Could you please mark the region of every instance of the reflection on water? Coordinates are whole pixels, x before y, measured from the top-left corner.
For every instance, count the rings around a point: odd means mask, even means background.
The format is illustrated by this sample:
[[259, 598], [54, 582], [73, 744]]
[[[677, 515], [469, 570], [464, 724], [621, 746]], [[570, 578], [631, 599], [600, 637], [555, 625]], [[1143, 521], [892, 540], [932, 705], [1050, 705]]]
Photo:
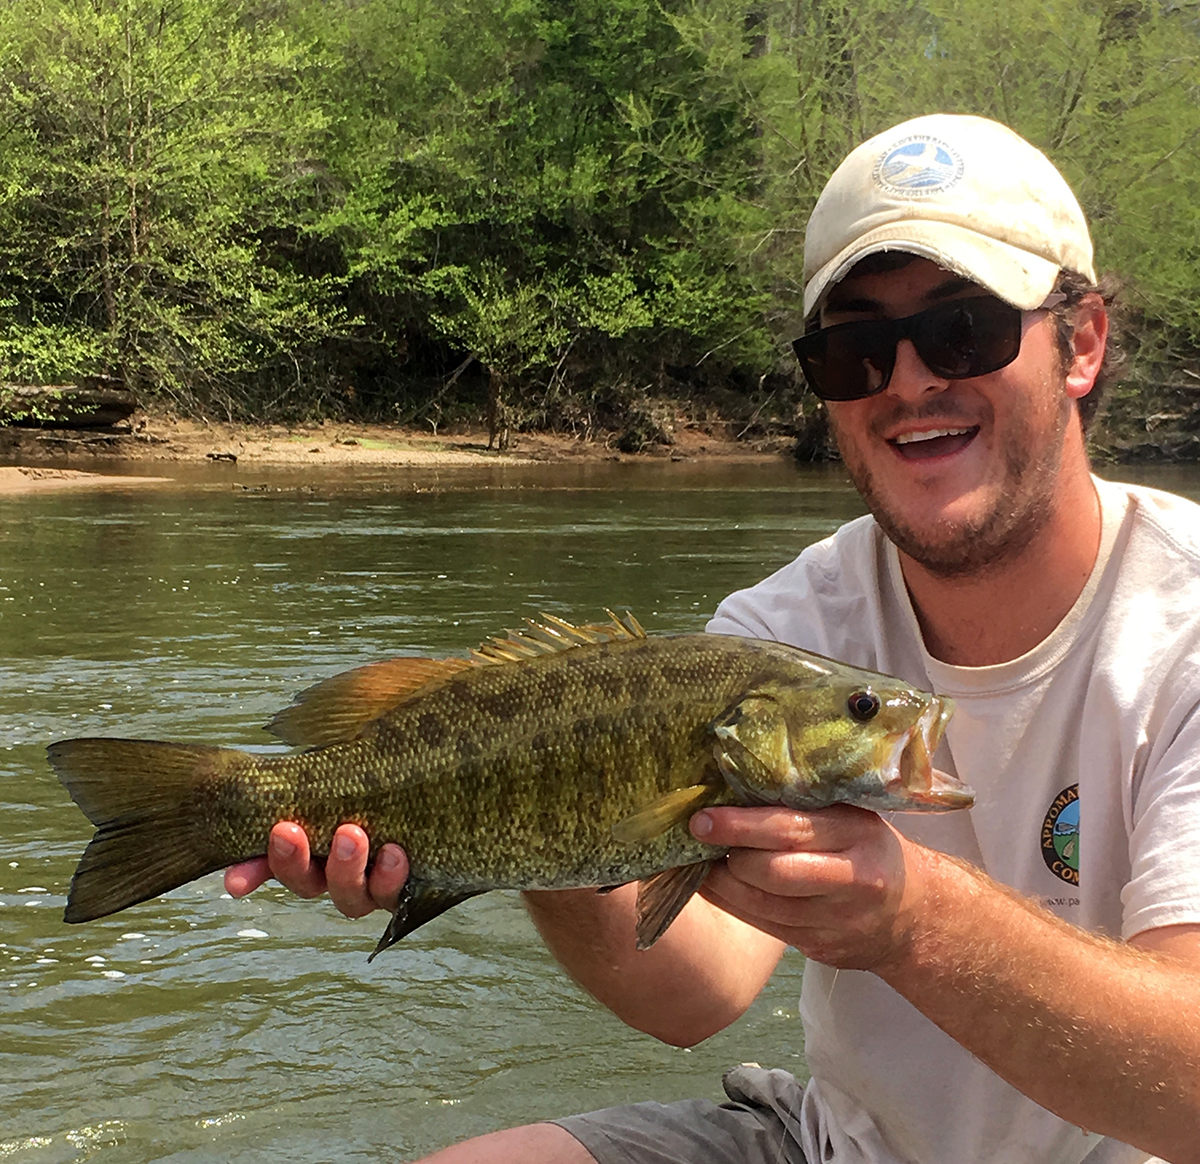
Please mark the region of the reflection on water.
[[752, 582], [862, 510], [839, 471], [654, 464], [302, 476], [222, 469], [164, 488], [0, 499], [0, 909], [0, 1162], [257, 1160], [281, 1154], [294, 1161], [401, 1159], [494, 1127], [631, 1099], [717, 1095], [721, 1070], [746, 1058], [802, 1070], [798, 1016], [799, 956], [790, 957], [743, 1021], [690, 1052], [664, 1046], [625, 1028], [575, 988], [546, 956], [514, 895], [488, 894], [435, 921], [368, 966], [383, 915], [349, 923], [324, 903], [300, 902], [273, 886], [235, 903], [212, 876], [104, 921], [69, 928], [60, 921], [67, 883], [90, 830], [44, 764], [45, 743], [74, 734], [129, 735], [269, 746], [259, 724], [313, 679], [396, 651], [459, 651], [537, 611], [590, 620], [606, 606], [632, 609], [653, 632], [697, 630], [724, 593]]

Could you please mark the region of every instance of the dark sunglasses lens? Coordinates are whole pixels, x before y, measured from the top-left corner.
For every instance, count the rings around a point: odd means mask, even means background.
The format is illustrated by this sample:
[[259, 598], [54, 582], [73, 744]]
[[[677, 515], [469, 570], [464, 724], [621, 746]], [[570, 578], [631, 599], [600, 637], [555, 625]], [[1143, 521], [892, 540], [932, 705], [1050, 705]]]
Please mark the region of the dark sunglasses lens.
[[1014, 361], [1021, 347], [1022, 312], [1018, 309], [990, 296], [956, 301], [901, 320], [872, 320], [837, 325], [807, 334], [794, 341], [793, 347], [812, 391], [822, 399], [837, 401], [861, 399], [882, 391], [888, 384], [895, 363], [896, 345], [902, 337], [911, 338], [924, 364], [937, 375], [948, 379], [962, 379], [991, 373]]
[[919, 354], [929, 369], [938, 375], [951, 379], [962, 379], [986, 374], [1004, 367], [1015, 359], [1020, 350], [1022, 314], [1019, 309], [994, 298], [980, 298], [954, 302], [925, 313], [914, 320], [913, 338]]
[[897, 334], [895, 322], [883, 320], [848, 323], [810, 333], [794, 341], [793, 347], [810, 388], [819, 397], [826, 400], [843, 401], [859, 399], [878, 393], [886, 387], [894, 365]]

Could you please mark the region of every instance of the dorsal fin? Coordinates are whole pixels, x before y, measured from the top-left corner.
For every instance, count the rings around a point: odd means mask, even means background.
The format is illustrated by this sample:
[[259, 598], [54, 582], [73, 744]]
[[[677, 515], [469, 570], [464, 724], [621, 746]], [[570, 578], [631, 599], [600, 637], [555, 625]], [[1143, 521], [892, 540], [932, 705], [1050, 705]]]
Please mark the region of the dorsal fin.
[[345, 742], [357, 737], [369, 723], [402, 703], [416, 692], [476, 664], [469, 659], [455, 658], [436, 659], [417, 657], [403, 657], [370, 664], [337, 674], [308, 688], [297, 695], [293, 704], [277, 713], [265, 727], [288, 745], [313, 747]]
[[611, 623], [576, 626], [554, 616], [542, 613], [542, 622], [526, 619], [528, 630], [508, 632], [507, 638], [496, 637], [471, 652], [471, 658], [444, 658], [404, 657], [373, 663], [332, 676], [300, 692], [290, 706], [280, 711], [266, 725], [266, 729], [291, 746], [315, 747], [350, 741], [358, 736], [368, 724], [421, 691], [468, 667], [516, 662], [589, 644], [648, 637], [634, 616], [627, 611], [623, 618], [606, 609]]
[[496, 637], [472, 651], [472, 656], [478, 663], [489, 664], [515, 662], [545, 654], [551, 654], [581, 646], [620, 640], [628, 640], [647, 637], [646, 633], [633, 615], [627, 611], [623, 618], [606, 609], [611, 623], [576, 626], [552, 615], [542, 613], [541, 622], [530, 619], [525, 619], [528, 629], [523, 631], [509, 631], [506, 638]]

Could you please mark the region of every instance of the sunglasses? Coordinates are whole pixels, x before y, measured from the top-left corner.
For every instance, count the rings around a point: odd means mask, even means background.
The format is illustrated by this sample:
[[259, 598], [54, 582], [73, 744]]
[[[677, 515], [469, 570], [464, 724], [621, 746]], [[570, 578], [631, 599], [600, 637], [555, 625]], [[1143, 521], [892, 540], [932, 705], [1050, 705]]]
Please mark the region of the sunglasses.
[[905, 318], [856, 321], [819, 329], [797, 338], [792, 345], [811, 391], [825, 401], [850, 401], [868, 397], [886, 390], [894, 368], [897, 346], [901, 339], [910, 339], [925, 366], [939, 378], [955, 380], [975, 377], [999, 370], [1013, 361], [1021, 349], [1023, 311], [992, 296], [981, 296], [950, 301]]

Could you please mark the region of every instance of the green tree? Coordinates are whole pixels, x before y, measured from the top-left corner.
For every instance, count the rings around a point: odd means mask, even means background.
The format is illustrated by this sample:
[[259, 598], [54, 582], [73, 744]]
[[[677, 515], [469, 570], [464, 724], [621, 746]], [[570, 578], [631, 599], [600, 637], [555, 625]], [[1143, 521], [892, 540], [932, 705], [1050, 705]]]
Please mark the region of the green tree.
[[0, 13], [0, 256], [7, 278], [0, 301], [0, 378], [49, 380], [110, 368], [140, 390], [245, 416], [354, 407], [433, 420], [456, 381], [481, 393], [497, 441], [508, 423], [566, 423], [601, 399], [729, 388], [754, 411], [786, 382], [779, 341], [796, 333], [804, 223], [827, 176], [853, 144], [907, 116], [938, 109], [996, 116], [1045, 149], [1069, 177], [1095, 227], [1099, 265], [1122, 275], [1139, 317], [1141, 356], [1176, 364], [1200, 350], [1200, 298], [1193, 275], [1200, 257], [1200, 29], [1195, 8], [1149, 0], [902, 0], [578, 0], [269, 0], [12, 0]]
[[341, 324], [329, 278], [303, 276], [290, 261], [296, 202], [307, 203], [314, 177], [303, 164], [322, 128], [322, 117], [294, 101], [296, 75], [304, 67], [305, 45], [273, 23], [255, 21], [251, 6], [204, 0], [154, 4], [128, 0], [17, 0], [0, 11], [0, 75], [5, 131], [0, 137], [0, 162], [8, 179], [0, 193], [0, 249], [8, 291], [0, 312], [9, 343], [0, 350], [9, 377], [55, 378], [104, 369], [118, 373], [133, 389], [162, 389], [185, 401], [197, 389], [222, 394], [232, 412], [235, 379], [325, 338]]
[[[449, 367], [472, 352], [488, 370], [493, 414], [502, 386], [514, 386], [522, 415], [542, 414], [562, 381], [566, 358], [609, 377], [653, 376], [666, 362], [696, 360], [715, 346], [762, 359], [761, 298], [740, 273], [731, 218], [758, 210], [736, 190], [722, 190], [712, 179], [753, 185], [753, 155], [737, 104], [705, 101], [703, 72], [660, 7], [639, 0], [559, 6], [536, 0], [500, 4], [463, 0], [434, 8], [413, 0], [311, 10], [315, 40], [343, 46], [319, 79], [335, 130], [328, 161], [345, 195], [314, 225], [346, 258], [354, 312], [371, 322], [373, 341], [410, 350], [414, 335], [442, 342]], [[652, 141], [657, 133], [687, 144], [687, 163], [677, 166]]]

